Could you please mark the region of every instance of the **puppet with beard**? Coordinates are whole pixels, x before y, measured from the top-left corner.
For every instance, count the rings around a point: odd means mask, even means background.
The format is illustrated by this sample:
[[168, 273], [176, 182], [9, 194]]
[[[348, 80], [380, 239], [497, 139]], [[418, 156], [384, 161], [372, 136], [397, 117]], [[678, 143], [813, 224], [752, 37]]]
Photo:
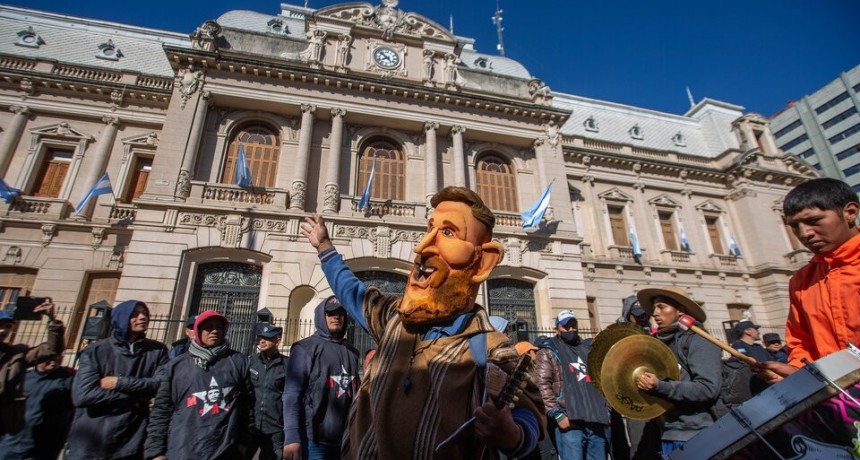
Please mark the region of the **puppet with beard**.
[[[431, 203], [435, 209], [428, 223], [426, 235], [414, 248], [415, 256], [403, 296], [385, 296], [377, 288], [367, 287], [354, 276], [332, 244], [322, 218], [315, 214], [302, 225], [302, 232], [318, 251], [324, 273], [335, 294], [355, 322], [371, 335], [377, 345], [377, 351], [356, 398], [343, 448], [345, 459], [370, 458], [461, 459], [478, 458], [489, 445], [487, 452], [501, 451], [510, 457], [517, 457], [534, 449], [545, 419], [538, 389], [533, 384], [526, 388], [513, 409], [496, 409], [491, 401], [483, 401], [483, 375], [479, 372], [469, 339], [476, 336], [486, 343], [487, 362], [509, 373], [518, 361], [516, 350], [504, 335], [494, 330], [484, 309], [475, 303], [479, 288], [502, 258], [504, 247], [491, 239], [495, 217], [475, 192], [461, 187], [447, 187], [433, 196]], [[467, 431], [434, 453], [435, 448], [474, 414], [476, 421]]]

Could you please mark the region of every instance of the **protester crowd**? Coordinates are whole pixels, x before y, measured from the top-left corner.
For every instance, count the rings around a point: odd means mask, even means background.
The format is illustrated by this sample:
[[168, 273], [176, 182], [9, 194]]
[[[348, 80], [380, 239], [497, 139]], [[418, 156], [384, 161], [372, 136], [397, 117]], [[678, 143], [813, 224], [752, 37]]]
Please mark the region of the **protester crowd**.
[[[785, 343], [778, 333], [759, 334], [760, 325], [749, 319], [737, 322], [731, 347], [758, 362], [752, 366], [736, 358], [721, 359], [722, 350], [678, 322], [686, 314], [700, 327], [707, 321], [706, 312], [682, 287], [670, 286], [643, 289], [624, 299], [618, 321], [635, 325], [670, 348], [680, 367], [680, 379], [662, 379], [647, 370], [635, 377], [638, 390], [674, 404], [661, 418], [645, 421], [628, 419], [615, 412], [592, 382], [587, 365], [592, 342], [579, 336], [579, 320], [571, 309], [556, 313], [554, 335], [513, 344], [507, 322], [475, 304], [478, 288], [501, 259], [504, 249], [491, 238], [495, 217], [473, 191], [450, 186], [436, 194], [426, 236], [416, 245], [414, 265], [403, 296], [388, 296], [358, 281], [337, 252], [319, 215], [307, 218], [301, 230], [318, 253], [333, 295], [323, 300], [314, 311], [315, 334], [291, 345], [289, 357], [280, 353], [282, 329], [266, 323], [256, 327], [258, 352], [248, 357], [233, 349], [226, 339], [230, 318], [210, 309], [186, 320], [184, 337], [169, 348], [147, 337], [150, 313], [146, 303], [132, 299], [117, 304], [111, 314], [112, 335], [83, 349], [77, 370], [60, 365], [64, 343], [64, 325], [55, 319], [51, 298], [33, 310], [47, 317], [46, 342], [34, 347], [6, 343], [16, 324], [10, 309], [0, 312], [0, 459], [253, 459], [397, 459], [401, 458], [656, 459], [667, 457], [724, 414], [805, 365], [860, 340], [860, 240], [856, 223], [859, 205], [856, 194], [839, 180], [816, 179], [797, 186], [784, 200], [785, 221], [815, 257], [792, 277]], [[493, 377], [514, 375], [523, 354], [533, 359], [532, 377], [523, 381], [521, 393], [508, 404]], [[370, 334], [376, 348], [363, 357], [344, 337], [348, 320]]]

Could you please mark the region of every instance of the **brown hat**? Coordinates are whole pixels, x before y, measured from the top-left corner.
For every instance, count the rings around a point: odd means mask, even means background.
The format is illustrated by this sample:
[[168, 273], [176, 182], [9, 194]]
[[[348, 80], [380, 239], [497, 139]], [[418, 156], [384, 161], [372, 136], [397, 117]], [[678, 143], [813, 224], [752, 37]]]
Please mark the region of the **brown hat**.
[[522, 341], [515, 344], [515, 348], [517, 351], [518, 355], [522, 356], [532, 350], [537, 351], [539, 348], [527, 341]]
[[683, 308], [685, 312], [700, 322], [706, 321], [706, 314], [699, 304], [695, 302], [687, 292], [683, 288], [676, 286], [667, 286], [660, 288], [649, 288], [640, 290], [637, 294], [637, 298], [642, 306], [649, 315], [653, 315], [654, 308], [653, 298], [660, 296], [666, 297], [675, 301]]

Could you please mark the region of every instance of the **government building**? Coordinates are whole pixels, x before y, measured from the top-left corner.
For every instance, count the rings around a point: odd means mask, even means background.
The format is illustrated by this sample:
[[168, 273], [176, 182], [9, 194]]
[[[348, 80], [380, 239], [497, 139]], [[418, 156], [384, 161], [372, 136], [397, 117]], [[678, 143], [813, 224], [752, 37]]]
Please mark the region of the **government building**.
[[[230, 11], [190, 32], [174, 33], [7, 6], [0, 9], [0, 177], [22, 195], [0, 206], [0, 287], [4, 304], [21, 295], [49, 296], [67, 309], [69, 345], [77, 344], [97, 301], [143, 300], [156, 316], [174, 321], [160, 336], [168, 342], [180, 336], [184, 317], [212, 307], [234, 320], [233, 341], [248, 339], [250, 324], [267, 315], [290, 324], [311, 318], [316, 303], [331, 294], [314, 251], [298, 228], [312, 211], [324, 215], [337, 248], [360, 279], [387, 292], [402, 292], [413, 258], [412, 248], [424, 235], [432, 194], [450, 184], [476, 190], [496, 213], [495, 238], [505, 246], [504, 259], [480, 292], [478, 302], [530, 332], [552, 328], [557, 312], [572, 308], [584, 329], [600, 330], [619, 318], [623, 298], [649, 286], [681, 285], [705, 306], [708, 328], [720, 334], [730, 321], [748, 318], [781, 333], [788, 310], [788, 279], [810, 256], [782, 225], [781, 200], [791, 187], [818, 174], [804, 160], [782, 154], [765, 118], [734, 104], [704, 98], [682, 116], [560, 93], [513, 59], [480, 52], [470, 38], [458, 36], [417, 12], [402, 11], [394, 0], [378, 4], [348, 3], [317, 9], [284, 4], [270, 12]], [[551, 202], [539, 228], [526, 232], [520, 217], [551, 184]], [[106, 173], [114, 190], [74, 209]], [[251, 186], [234, 185], [242, 152], [251, 174]], [[374, 168], [369, 209], [357, 206]], [[294, 327], [286, 332], [285, 345], [306, 333]]]

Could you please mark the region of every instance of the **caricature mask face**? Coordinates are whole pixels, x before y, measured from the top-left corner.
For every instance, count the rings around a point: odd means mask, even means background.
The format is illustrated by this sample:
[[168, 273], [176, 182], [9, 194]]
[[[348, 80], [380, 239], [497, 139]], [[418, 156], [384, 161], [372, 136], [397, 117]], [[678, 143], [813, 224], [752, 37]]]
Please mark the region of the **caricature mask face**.
[[434, 324], [472, 310], [479, 286], [489, 275], [501, 258], [502, 246], [497, 242], [482, 243], [486, 238], [486, 231], [482, 224], [472, 216], [469, 204], [455, 201], [442, 201], [436, 208], [428, 224], [427, 233], [415, 248], [416, 255], [404, 295], [398, 308], [402, 321], [407, 325]]

